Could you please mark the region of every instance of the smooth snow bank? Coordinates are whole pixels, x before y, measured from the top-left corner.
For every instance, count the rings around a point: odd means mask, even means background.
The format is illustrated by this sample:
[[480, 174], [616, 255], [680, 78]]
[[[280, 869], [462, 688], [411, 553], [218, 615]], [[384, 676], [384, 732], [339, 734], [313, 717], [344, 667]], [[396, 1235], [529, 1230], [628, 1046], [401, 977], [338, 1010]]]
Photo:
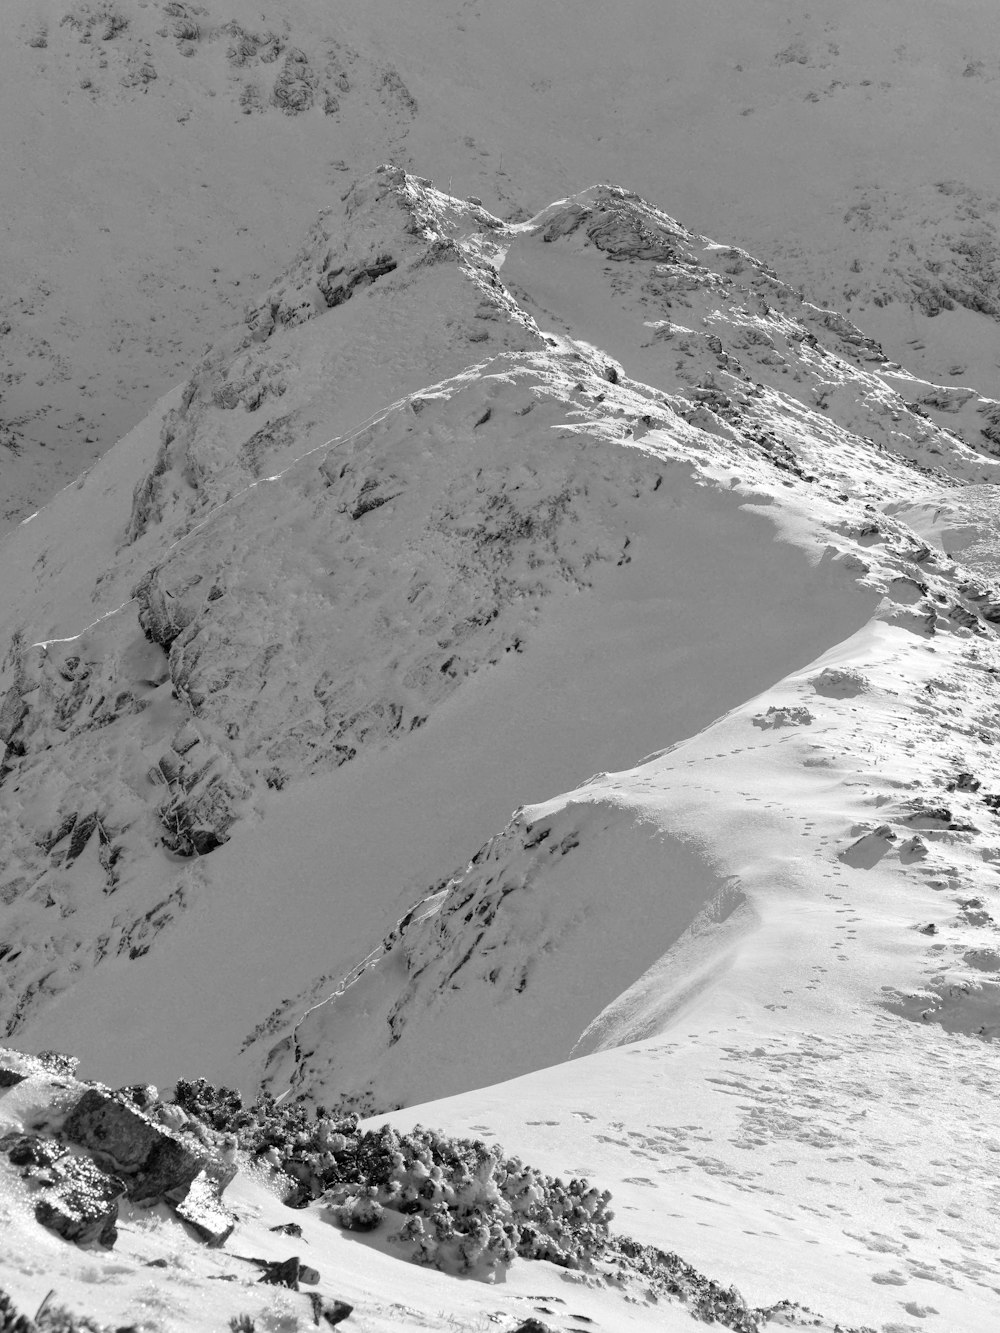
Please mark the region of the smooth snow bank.
[[855, 1325], [896, 1333], [923, 1327], [984, 1333], [994, 1327], [998, 1294], [995, 1159], [1000, 1147], [993, 1106], [1000, 1065], [995, 1046], [855, 1010], [768, 1011], [749, 993], [721, 1011], [710, 1005], [684, 1016], [667, 1037], [635, 1043], [385, 1117], [401, 1129], [417, 1121], [497, 1142], [565, 1178], [582, 1174], [614, 1193], [617, 1229], [665, 1249], [674, 1249], [719, 1280], [734, 1283], [750, 1304], [766, 1304], [782, 1297], [807, 1305], [820, 1327]]

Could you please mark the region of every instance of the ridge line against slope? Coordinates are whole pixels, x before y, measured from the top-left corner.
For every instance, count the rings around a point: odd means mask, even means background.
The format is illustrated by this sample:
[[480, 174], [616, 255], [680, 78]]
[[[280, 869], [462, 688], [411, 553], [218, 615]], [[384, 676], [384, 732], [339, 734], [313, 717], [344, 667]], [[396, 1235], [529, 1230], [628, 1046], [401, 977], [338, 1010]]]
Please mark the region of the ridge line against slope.
[[[486, 360], [470, 363], [446, 379], [408, 393], [372, 414], [345, 434], [337, 435], [296, 457], [277, 473], [256, 479], [215, 506], [199, 521], [167, 546], [160, 564], [177, 548], [204, 528], [215, 516], [262, 484], [279, 481], [292, 469], [315, 453], [353, 442], [366, 430], [384, 420], [390, 415], [413, 400], [452, 380], [456, 380], [482, 369], [488, 362], [503, 358], [512, 359], [520, 353], [503, 352]], [[26, 646], [46, 650], [50, 645], [74, 642], [99, 624], [117, 614], [137, 599], [133, 595], [114, 608], [101, 614], [76, 634], [37, 641]]]

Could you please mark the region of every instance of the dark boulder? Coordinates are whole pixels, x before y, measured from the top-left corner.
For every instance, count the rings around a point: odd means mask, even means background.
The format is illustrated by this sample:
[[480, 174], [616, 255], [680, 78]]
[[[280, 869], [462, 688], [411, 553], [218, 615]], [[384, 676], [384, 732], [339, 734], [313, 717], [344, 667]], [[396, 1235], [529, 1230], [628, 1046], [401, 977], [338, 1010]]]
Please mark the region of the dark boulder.
[[98, 1088], [89, 1088], [63, 1123], [63, 1134], [69, 1141], [90, 1151], [98, 1165], [121, 1176], [126, 1182], [130, 1199], [141, 1204], [165, 1199], [177, 1202], [185, 1197], [193, 1181], [209, 1162], [209, 1155], [205, 1149], [158, 1123], [129, 1101]]
[[87, 1157], [64, 1157], [51, 1170], [52, 1184], [46, 1188], [36, 1204], [35, 1215], [38, 1222], [70, 1241], [83, 1245], [95, 1243], [111, 1249], [117, 1238], [118, 1201], [127, 1193], [124, 1181], [103, 1171]]
[[13, 1166], [45, 1169], [54, 1165], [57, 1161], [66, 1156], [66, 1149], [52, 1140], [34, 1133], [11, 1133], [0, 1139], [0, 1150], [6, 1153], [9, 1160]]
[[319, 1325], [322, 1319], [328, 1326], [334, 1327], [348, 1318], [353, 1311], [353, 1306], [341, 1300], [325, 1298], [317, 1293], [309, 1293], [314, 1322]]

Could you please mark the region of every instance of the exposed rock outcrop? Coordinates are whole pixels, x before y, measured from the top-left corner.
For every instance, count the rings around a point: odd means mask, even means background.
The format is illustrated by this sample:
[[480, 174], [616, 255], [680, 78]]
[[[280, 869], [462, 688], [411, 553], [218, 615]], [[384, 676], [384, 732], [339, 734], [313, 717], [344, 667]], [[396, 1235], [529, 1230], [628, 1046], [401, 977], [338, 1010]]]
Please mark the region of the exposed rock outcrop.
[[164, 1198], [177, 1202], [185, 1198], [192, 1183], [207, 1164], [210, 1155], [178, 1134], [159, 1124], [143, 1111], [123, 1098], [94, 1087], [86, 1092], [67, 1117], [61, 1133], [70, 1142], [87, 1149], [98, 1165], [122, 1178], [131, 1200], [137, 1203], [148, 1203]]
[[195, 1122], [194, 1127], [178, 1106], [162, 1103], [155, 1087], [137, 1085], [114, 1093], [99, 1085], [78, 1084], [69, 1071], [59, 1078], [38, 1059], [0, 1051], [4, 1072], [16, 1077], [4, 1080], [3, 1087], [41, 1074], [58, 1089], [61, 1108], [50, 1120], [38, 1119], [36, 1129], [14, 1132], [0, 1140], [0, 1149], [39, 1192], [35, 1206], [36, 1219], [71, 1242], [113, 1247], [117, 1236], [118, 1201], [124, 1198], [143, 1206], [166, 1202], [208, 1245], [222, 1245], [234, 1229], [235, 1219], [222, 1202], [222, 1194], [236, 1173], [235, 1143]]

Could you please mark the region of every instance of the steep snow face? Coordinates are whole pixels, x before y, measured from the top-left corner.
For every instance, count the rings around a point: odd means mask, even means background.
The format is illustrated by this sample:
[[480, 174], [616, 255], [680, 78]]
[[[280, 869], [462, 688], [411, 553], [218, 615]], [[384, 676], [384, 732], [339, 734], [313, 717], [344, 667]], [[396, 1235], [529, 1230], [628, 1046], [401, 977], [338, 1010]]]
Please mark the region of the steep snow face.
[[[320, 1098], [354, 1087], [377, 1106], [456, 1089], [660, 1033], [703, 1000], [724, 1010], [751, 993], [766, 1010], [792, 1010], [798, 1022], [816, 1006], [881, 1003], [898, 1013], [990, 1039], [999, 1031], [994, 976], [994, 834], [996, 650], [992, 626], [952, 598], [968, 576], [949, 565], [931, 572], [927, 547], [920, 582], [930, 574], [949, 617], [916, 612], [920, 589], [911, 574], [912, 536], [881, 530], [877, 560], [886, 592], [878, 620], [696, 736], [624, 773], [601, 774], [569, 796], [526, 809], [451, 879], [433, 886], [368, 958], [272, 1052], [273, 1077]], [[834, 586], [798, 610], [833, 632]], [[492, 1036], [487, 1046], [468, 1041], [470, 1014]], [[953, 692], [964, 678], [965, 707], [928, 703]], [[832, 993], [827, 974], [831, 948], [841, 974]], [[864, 920], [862, 953], [838, 946], [856, 939]]]

